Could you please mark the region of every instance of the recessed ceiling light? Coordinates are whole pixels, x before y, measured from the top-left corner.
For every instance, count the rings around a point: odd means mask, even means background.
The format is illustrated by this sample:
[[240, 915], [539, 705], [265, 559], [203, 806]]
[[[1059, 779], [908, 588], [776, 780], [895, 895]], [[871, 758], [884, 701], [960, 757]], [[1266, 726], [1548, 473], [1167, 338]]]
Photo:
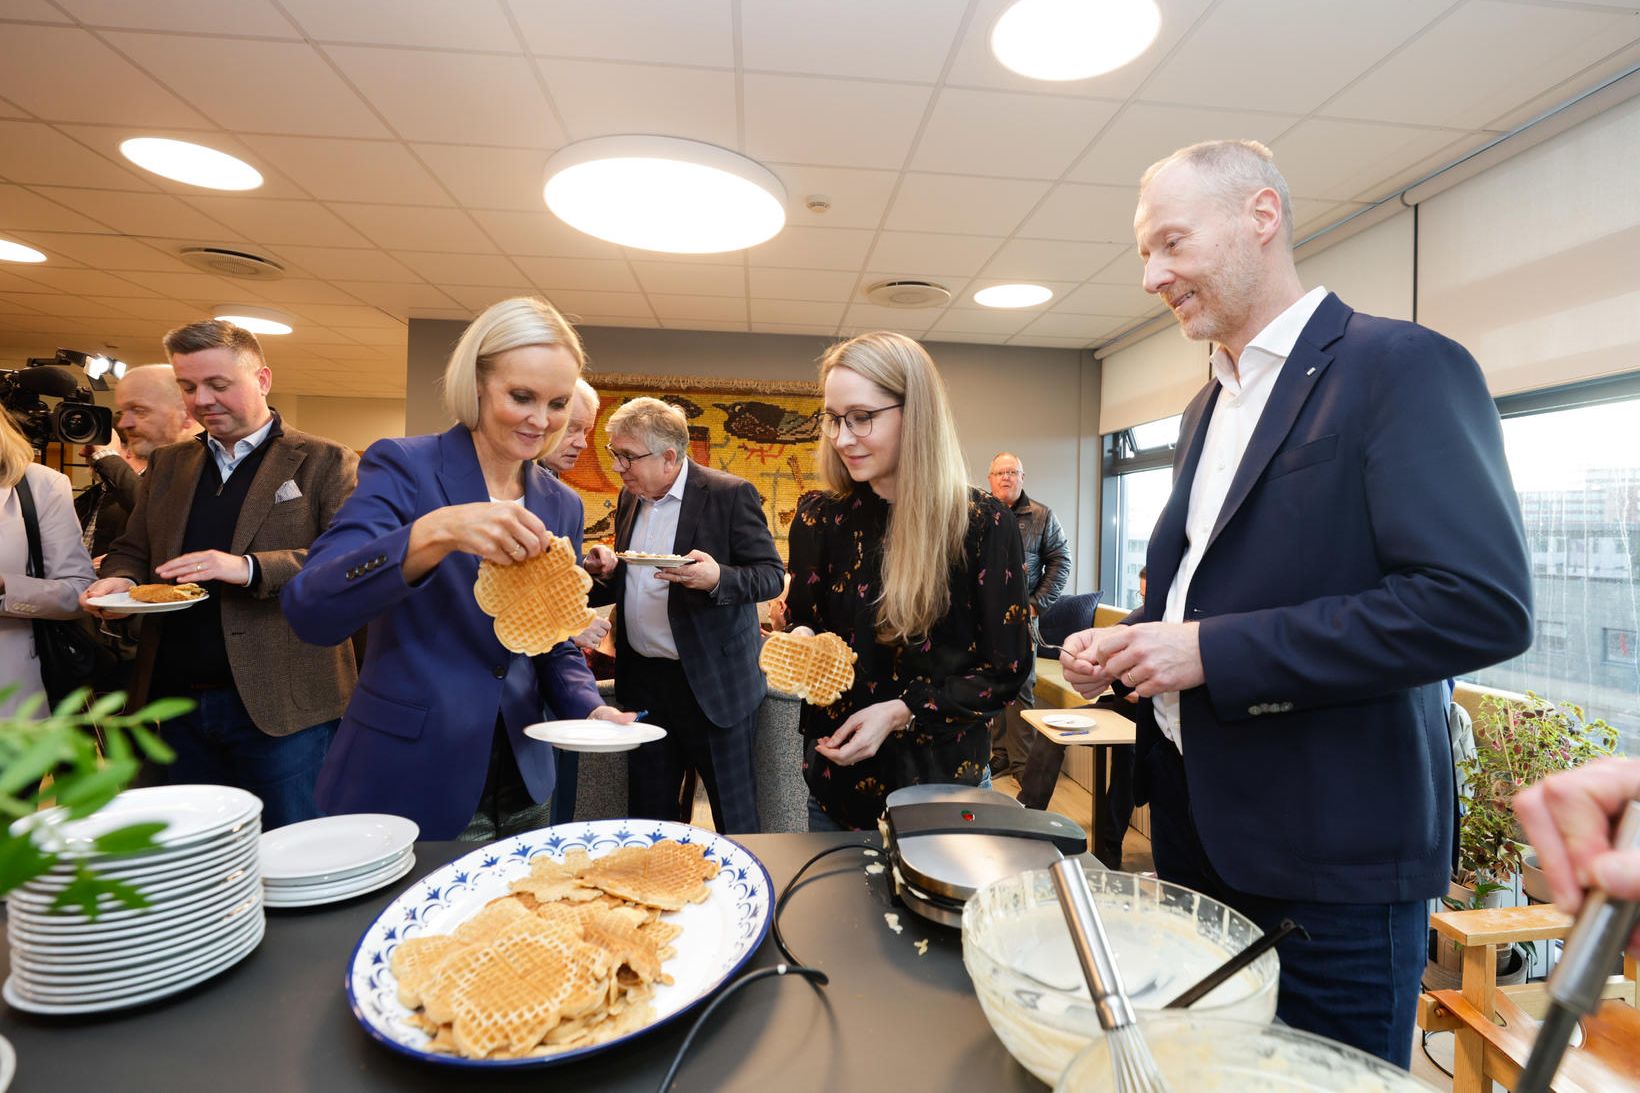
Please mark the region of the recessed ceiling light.
[[1005, 67], [1029, 78], [1051, 81], [1081, 80], [1122, 67], [1145, 51], [1156, 37], [1161, 17], [1154, 0], [1018, 0], [995, 23], [991, 37], [992, 52]]
[[293, 329], [291, 317], [273, 309], [245, 305], [225, 304], [214, 309], [213, 318], [232, 323], [257, 335], [289, 335]]
[[181, 141], [162, 138], [131, 138], [119, 144], [121, 153], [138, 166], [167, 178], [200, 187], [222, 190], [251, 190], [263, 185], [263, 177], [257, 170], [237, 158], [208, 147]]
[[985, 307], [996, 308], [1023, 308], [1038, 305], [1053, 297], [1053, 291], [1043, 286], [1032, 284], [1006, 284], [993, 286], [977, 291], [973, 297], [973, 301]]
[[10, 240], [0, 239], [0, 260], [13, 262], [34, 263], [44, 262], [48, 259], [45, 254], [31, 247]]
[[656, 136], [612, 136], [584, 140], [560, 150], [548, 161], [543, 196], [549, 209], [568, 224], [599, 239], [634, 248], [673, 253], [714, 253], [744, 249], [769, 239], [784, 227], [786, 194], [779, 180], [760, 164], [725, 149], [691, 140]]

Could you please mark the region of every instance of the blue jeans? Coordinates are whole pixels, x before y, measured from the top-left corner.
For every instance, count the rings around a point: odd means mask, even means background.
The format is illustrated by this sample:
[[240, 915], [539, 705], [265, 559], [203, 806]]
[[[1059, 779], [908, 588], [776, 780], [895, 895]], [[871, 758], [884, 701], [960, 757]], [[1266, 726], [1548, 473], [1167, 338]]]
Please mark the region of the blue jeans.
[[1287, 1025], [1347, 1043], [1404, 1069], [1409, 1067], [1416, 1006], [1426, 959], [1428, 913], [1426, 900], [1366, 904], [1332, 903], [1269, 898], [1233, 890], [1215, 872], [1201, 844], [1190, 808], [1182, 758], [1172, 744], [1162, 739], [1153, 746], [1145, 759], [1151, 787], [1151, 840], [1158, 876], [1204, 893], [1244, 913], [1268, 934], [1288, 917], [1306, 929], [1308, 938], [1293, 934], [1277, 947], [1281, 965], [1277, 1014]]
[[[847, 830], [839, 825], [824, 812], [815, 798], [811, 794], [807, 800], [808, 826], [809, 832], [831, 832]], [[988, 789], [993, 788], [990, 771], [986, 770], [978, 787]]]
[[165, 722], [162, 728], [164, 738], [176, 753], [175, 763], [161, 769], [166, 784], [211, 784], [232, 786], [253, 793], [263, 801], [262, 826], [267, 830], [321, 815], [314, 801], [314, 784], [340, 721], [335, 719], [282, 737], [269, 736], [255, 726], [235, 689], [221, 688], [185, 694], [199, 703], [194, 711]]

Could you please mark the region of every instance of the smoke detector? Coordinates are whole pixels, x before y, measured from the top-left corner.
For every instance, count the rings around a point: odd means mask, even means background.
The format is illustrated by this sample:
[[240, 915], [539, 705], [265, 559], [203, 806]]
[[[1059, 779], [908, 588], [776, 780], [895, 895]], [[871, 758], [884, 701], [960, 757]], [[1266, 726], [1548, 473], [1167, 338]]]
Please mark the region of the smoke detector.
[[183, 248], [178, 252], [181, 259], [190, 266], [208, 273], [253, 281], [269, 281], [281, 279], [284, 275], [283, 267], [269, 259], [252, 253], [214, 246], [193, 246]]
[[881, 306], [906, 309], [925, 308], [942, 306], [951, 300], [952, 293], [943, 286], [933, 282], [918, 280], [890, 280], [876, 283], [866, 289], [864, 295], [870, 301]]

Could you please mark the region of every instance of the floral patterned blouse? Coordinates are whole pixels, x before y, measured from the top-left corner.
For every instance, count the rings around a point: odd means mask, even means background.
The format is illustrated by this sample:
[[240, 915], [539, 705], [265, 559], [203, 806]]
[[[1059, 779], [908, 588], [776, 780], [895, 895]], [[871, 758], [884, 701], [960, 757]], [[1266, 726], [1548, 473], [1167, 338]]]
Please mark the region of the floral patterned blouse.
[[[814, 492], [801, 499], [789, 534], [790, 623], [838, 634], [857, 654], [854, 686], [830, 707], [803, 706], [804, 776], [815, 800], [830, 818], [846, 828], [874, 828], [890, 791], [921, 782], [979, 784], [991, 755], [988, 719], [1019, 691], [1031, 667], [1021, 538], [1013, 514], [988, 494], [970, 489], [969, 522], [961, 564], [950, 573], [950, 608], [925, 641], [914, 644], [880, 644], [875, 637], [876, 608], [881, 589], [882, 548], [891, 509], [868, 485], [858, 484], [844, 497]], [[848, 767], [837, 766], [816, 752], [815, 741], [828, 735], [858, 709], [895, 698], [901, 698], [914, 713], [913, 725], [888, 736], [875, 756]]]

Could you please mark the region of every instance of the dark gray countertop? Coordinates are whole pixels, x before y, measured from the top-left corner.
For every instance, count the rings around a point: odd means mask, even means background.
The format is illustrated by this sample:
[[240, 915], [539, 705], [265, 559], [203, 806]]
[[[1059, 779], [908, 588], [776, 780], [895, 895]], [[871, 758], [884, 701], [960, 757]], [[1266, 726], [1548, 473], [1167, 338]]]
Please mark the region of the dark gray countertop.
[[[354, 946], [381, 909], [418, 877], [474, 848], [470, 843], [418, 843], [417, 866], [405, 881], [358, 899], [313, 910], [270, 912], [266, 938], [251, 956], [219, 977], [176, 997], [144, 1007], [91, 1017], [48, 1018], [19, 1013], [0, 1003], [0, 1031], [14, 1043], [19, 1059], [16, 1091], [225, 1090], [229, 1091], [483, 1089], [655, 1091], [695, 1013], [606, 1053], [554, 1067], [487, 1074], [426, 1064], [396, 1054], [369, 1038], [349, 1010], [342, 980]], [[721, 1007], [692, 1049], [673, 1089], [683, 1091], [1040, 1090], [1044, 1087], [1010, 1057], [984, 1018], [962, 963], [959, 931], [927, 922], [893, 904], [886, 876], [865, 874], [866, 856], [843, 853], [823, 859], [810, 872], [783, 914], [783, 934], [798, 956], [830, 974], [830, 986], [821, 989], [798, 977], [771, 978], [748, 986]], [[811, 853], [859, 836], [826, 834], [739, 836], [769, 870], [779, 893]], [[773, 966], [780, 954], [768, 939], [748, 967]], [[898, 912], [904, 933], [894, 934], [882, 916]], [[925, 957], [913, 945], [923, 937], [929, 942]]]

